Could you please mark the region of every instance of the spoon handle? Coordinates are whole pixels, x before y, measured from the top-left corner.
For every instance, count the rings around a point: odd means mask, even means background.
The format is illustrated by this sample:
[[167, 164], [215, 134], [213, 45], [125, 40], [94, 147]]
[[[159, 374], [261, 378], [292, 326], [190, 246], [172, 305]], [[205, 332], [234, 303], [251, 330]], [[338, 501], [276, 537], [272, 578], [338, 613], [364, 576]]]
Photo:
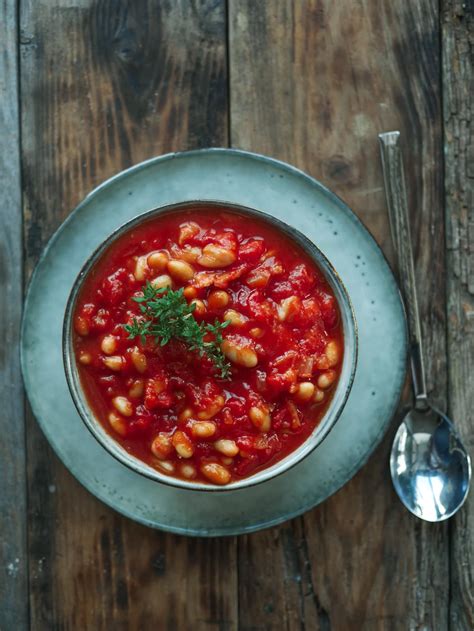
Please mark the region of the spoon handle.
[[400, 143], [400, 131], [394, 131], [379, 134], [380, 146], [385, 188], [392, 238], [398, 258], [399, 274], [408, 321], [411, 367], [414, 391], [416, 402], [419, 407], [426, 407], [427, 403], [426, 383], [418, 302], [415, 279], [413, 251], [408, 211], [408, 205]]

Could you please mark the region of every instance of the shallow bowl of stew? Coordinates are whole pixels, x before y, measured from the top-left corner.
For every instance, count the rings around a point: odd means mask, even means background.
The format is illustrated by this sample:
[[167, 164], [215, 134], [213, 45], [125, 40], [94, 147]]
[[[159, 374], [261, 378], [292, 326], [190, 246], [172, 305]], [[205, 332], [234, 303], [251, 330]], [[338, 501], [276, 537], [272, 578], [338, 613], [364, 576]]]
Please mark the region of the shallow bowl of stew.
[[139, 474], [176, 487], [203, 491], [236, 490], [269, 480], [300, 462], [322, 442], [337, 422], [349, 395], [357, 364], [357, 325], [349, 296], [337, 272], [319, 248], [296, 229], [261, 211], [220, 201], [194, 201], [153, 209], [124, 224], [106, 239], [87, 261], [74, 282], [66, 308], [63, 333], [63, 356], [67, 381], [74, 403], [84, 423], [107, 452]]

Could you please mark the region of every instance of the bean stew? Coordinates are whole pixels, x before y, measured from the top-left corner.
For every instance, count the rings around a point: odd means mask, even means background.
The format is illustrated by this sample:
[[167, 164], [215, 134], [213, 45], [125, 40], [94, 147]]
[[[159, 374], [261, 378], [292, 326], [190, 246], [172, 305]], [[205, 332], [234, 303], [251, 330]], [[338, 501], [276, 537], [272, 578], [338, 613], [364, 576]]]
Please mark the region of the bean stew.
[[228, 209], [186, 209], [146, 220], [115, 240], [87, 275], [75, 304], [73, 343], [81, 383], [90, 407], [103, 427], [127, 452], [165, 474], [185, 480], [224, 485], [269, 467], [300, 446], [310, 435], [328, 409], [340, 372], [343, 355], [343, 335], [339, 308], [334, 294], [321, 271], [297, 243], [265, 221]]

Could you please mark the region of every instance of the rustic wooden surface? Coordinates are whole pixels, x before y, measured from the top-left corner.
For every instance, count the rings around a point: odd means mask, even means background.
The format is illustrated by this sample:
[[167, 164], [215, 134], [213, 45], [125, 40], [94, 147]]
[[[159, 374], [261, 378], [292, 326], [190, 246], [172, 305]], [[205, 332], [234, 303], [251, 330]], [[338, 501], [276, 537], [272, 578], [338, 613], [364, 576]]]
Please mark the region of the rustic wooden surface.
[[[474, 231], [474, 120], [473, 109], [474, 87], [474, 5], [456, 0], [446, 0], [442, 15], [443, 53], [443, 101], [445, 156], [445, 185], [447, 260], [447, 307], [448, 383], [449, 413], [456, 419], [472, 456], [474, 449]], [[451, 629], [474, 629], [474, 503], [473, 498], [453, 521], [450, 542], [450, 591], [452, 595], [449, 611]]]
[[6, 0], [0, 0], [0, 39], [2, 51], [0, 58], [0, 400], [2, 408], [0, 419], [0, 629], [26, 628], [29, 610], [24, 605], [19, 608], [18, 604], [27, 602], [26, 495], [25, 442], [23, 402], [18, 351], [21, 318], [22, 284], [21, 214], [20, 154], [17, 41], [17, 14], [14, 6]]
[[[474, 359], [473, 165], [472, 108], [473, 6], [455, 0], [406, 2], [402, 0], [296, 0], [116, 0], [4, 0], [0, 2], [0, 40], [6, 52], [0, 60], [0, 336], [14, 340], [18, 334], [21, 283], [20, 200], [19, 152], [21, 156], [26, 279], [51, 233], [90, 189], [116, 172], [136, 162], [167, 151], [204, 146], [236, 146], [273, 155], [305, 169], [344, 198], [369, 227], [388, 255], [392, 256], [377, 145], [377, 132], [400, 128], [405, 140], [405, 155], [430, 391], [439, 406], [449, 408], [472, 449], [474, 430], [472, 379]], [[432, 525], [416, 521], [400, 505], [390, 485], [387, 461], [396, 423], [368, 463], [352, 481], [324, 505], [285, 525], [248, 536], [215, 540], [178, 537], [149, 530], [115, 514], [82, 489], [52, 453], [30, 413], [26, 417], [26, 456], [16, 343], [0, 351], [0, 399], [2, 403], [0, 454], [0, 629], [72, 630], [147, 629], [372, 631], [377, 629], [466, 631], [473, 628], [474, 506], [472, 499], [450, 524]]]

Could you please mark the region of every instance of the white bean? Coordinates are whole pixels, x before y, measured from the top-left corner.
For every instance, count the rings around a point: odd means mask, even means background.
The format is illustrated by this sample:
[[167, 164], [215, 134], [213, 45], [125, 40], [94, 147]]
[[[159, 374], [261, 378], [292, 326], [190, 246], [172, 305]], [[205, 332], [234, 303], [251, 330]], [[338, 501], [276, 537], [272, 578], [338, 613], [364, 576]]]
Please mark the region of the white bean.
[[114, 431], [123, 436], [127, 433], [127, 426], [126, 422], [123, 418], [113, 411], [109, 413], [108, 419], [110, 424]]
[[150, 284], [156, 289], [160, 289], [173, 286], [172, 285], [172, 280], [170, 276], [166, 274], [164, 274], [157, 277], [150, 281]]
[[149, 268], [147, 262], [147, 256], [139, 256], [136, 261], [134, 273], [134, 276], [137, 281], [144, 281], [148, 274]]
[[225, 307], [229, 302], [230, 298], [226, 291], [222, 290], [215, 290], [210, 293], [207, 299], [208, 303], [210, 309], [219, 309]]
[[315, 391], [315, 387], [313, 383], [309, 382], [302, 382], [298, 384], [297, 383], [297, 387], [295, 395], [297, 399], [304, 402], [311, 400], [313, 396]]
[[236, 456], [239, 452], [239, 448], [234, 440], [226, 439], [220, 439], [215, 441], [213, 445], [216, 450], [226, 456], [231, 457]]
[[173, 278], [179, 282], [184, 283], [192, 279], [194, 275], [194, 270], [192, 266], [188, 263], [184, 261], [174, 260], [168, 261], [167, 268], [169, 273]]
[[131, 359], [134, 366], [137, 371], [142, 374], [146, 371], [147, 367], [147, 359], [144, 353], [140, 352], [138, 348], [135, 346], [131, 353]]
[[144, 392], [144, 384], [143, 379], [136, 379], [132, 384], [129, 390], [129, 396], [132, 398], [138, 399], [142, 397]]
[[313, 398], [313, 401], [317, 403], [319, 403], [323, 401], [325, 397], [324, 392], [321, 390], [316, 388], [315, 391]]
[[175, 467], [174, 463], [164, 460], [160, 460], [155, 464], [160, 468], [166, 473], [170, 474], [174, 472], [175, 471]]
[[92, 361], [92, 356], [89, 352], [81, 351], [79, 357], [79, 362], [84, 365], [90, 365]]
[[271, 417], [269, 411], [256, 406], [252, 406], [249, 411], [249, 415], [250, 419], [253, 424], [259, 431], [264, 432], [268, 432], [271, 426]]
[[319, 375], [317, 382], [318, 387], [324, 390], [330, 387], [334, 382], [336, 378], [336, 372], [333, 370], [329, 370]]
[[172, 442], [175, 449], [179, 456], [185, 458], [189, 458], [193, 456], [194, 450], [194, 446], [192, 442], [186, 434], [179, 430], [174, 433], [172, 438]]
[[201, 471], [204, 476], [209, 480], [215, 484], [223, 485], [230, 482], [231, 476], [230, 472], [224, 466], [214, 462], [202, 464], [201, 467]]
[[190, 303], [190, 305], [195, 305], [193, 314], [197, 315], [202, 316], [206, 313], [206, 308], [205, 303], [201, 300], [197, 299], [193, 299]]
[[199, 438], [208, 438], [214, 435], [216, 431], [216, 426], [214, 422], [210, 421], [195, 421], [191, 427], [191, 431], [194, 437]]
[[325, 350], [325, 354], [328, 361], [328, 367], [332, 368], [339, 363], [341, 354], [340, 349], [338, 344], [334, 339], [328, 342]]
[[104, 357], [103, 362], [107, 368], [113, 371], [118, 372], [122, 370], [125, 365], [125, 359], [121, 356], [114, 355], [112, 356]]
[[110, 335], [106, 335], [102, 340], [101, 345], [101, 351], [107, 355], [112, 355], [117, 349], [117, 340], [114, 336]]
[[256, 352], [248, 346], [242, 347], [227, 339], [222, 342], [221, 347], [223, 353], [229, 360], [238, 365], [249, 368], [255, 367], [258, 362], [258, 358]]
[[191, 464], [187, 463], [183, 463], [180, 467], [180, 472], [182, 476], [188, 479], [193, 479], [197, 476], [197, 472], [195, 467]]
[[90, 331], [90, 329], [89, 324], [87, 320], [81, 316], [77, 316], [74, 323], [75, 329], [78, 334], [84, 337], [88, 335]]
[[167, 458], [171, 454], [173, 447], [170, 435], [164, 432], [160, 432], [154, 439], [151, 445], [151, 450], [154, 456], [162, 460]]
[[129, 417], [133, 415], [133, 406], [131, 402], [127, 398], [123, 396], [117, 396], [112, 399], [112, 403], [118, 412], [124, 416]]
[[222, 268], [231, 265], [236, 259], [235, 253], [228, 249], [215, 244], [208, 244], [203, 249], [203, 254], [196, 260], [200, 265], [207, 268]]
[[191, 246], [187, 244], [179, 251], [178, 258], [188, 263], [195, 263], [197, 259], [202, 253], [201, 248], [196, 246]]
[[230, 325], [239, 327], [244, 325], [248, 320], [244, 315], [233, 309], [228, 309], [224, 315], [224, 321], [228, 321], [232, 324]]
[[168, 253], [164, 252], [153, 252], [148, 255], [147, 260], [147, 265], [151, 268], [156, 271], [163, 271], [165, 268], [169, 259]]
[[192, 300], [196, 298], [198, 294], [198, 293], [195, 287], [191, 286], [188, 286], [184, 288], [183, 293], [186, 299], [188, 300]]

